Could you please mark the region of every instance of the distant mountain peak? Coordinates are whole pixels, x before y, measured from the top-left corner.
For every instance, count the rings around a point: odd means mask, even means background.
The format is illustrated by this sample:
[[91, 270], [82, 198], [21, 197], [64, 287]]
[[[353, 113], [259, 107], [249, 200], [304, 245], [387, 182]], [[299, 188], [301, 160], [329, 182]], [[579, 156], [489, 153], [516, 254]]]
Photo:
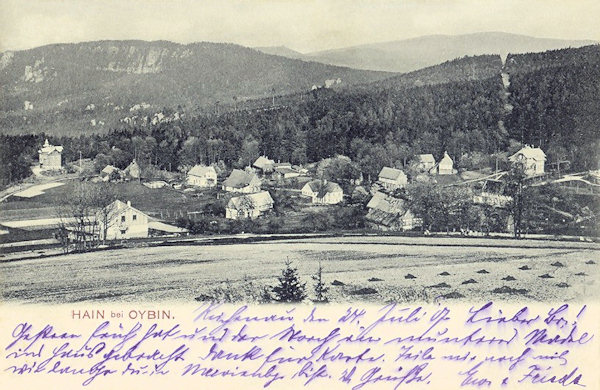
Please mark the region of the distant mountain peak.
[[267, 54], [280, 56], [297, 59], [300, 59], [304, 57], [304, 54], [289, 48], [287, 46], [279, 45], [280, 46], [275, 46], [253, 47], [257, 50]]
[[591, 40], [571, 40], [533, 37], [525, 35], [493, 31], [491, 32], [479, 32], [456, 35], [448, 35], [436, 34], [391, 41], [374, 43], [309, 53], [305, 55], [305, 59], [334, 65], [347, 66], [358, 69], [365, 69], [396, 72], [407, 72], [438, 64], [450, 60], [468, 55], [498, 54], [505, 56], [509, 53], [520, 53], [535, 52], [572, 47], [580, 47], [598, 43]]

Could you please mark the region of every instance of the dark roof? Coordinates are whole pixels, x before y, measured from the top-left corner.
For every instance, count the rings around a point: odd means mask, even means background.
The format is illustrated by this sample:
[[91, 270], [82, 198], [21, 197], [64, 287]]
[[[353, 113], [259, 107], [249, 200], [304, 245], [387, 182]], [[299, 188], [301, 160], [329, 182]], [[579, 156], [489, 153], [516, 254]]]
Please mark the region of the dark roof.
[[369, 210], [365, 218], [369, 221], [386, 226], [391, 226], [395, 224], [402, 225], [402, 217], [409, 211], [405, 200], [392, 197], [377, 191], [367, 205]]
[[276, 166], [275, 171], [282, 174], [291, 173], [300, 173], [294, 169], [287, 167], [277, 167]]
[[404, 214], [406, 211], [406, 202], [402, 199], [392, 197], [381, 192], [376, 192], [371, 199], [367, 205], [367, 208], [372, 209], [383, 211], [387, 213], [398, 214]]

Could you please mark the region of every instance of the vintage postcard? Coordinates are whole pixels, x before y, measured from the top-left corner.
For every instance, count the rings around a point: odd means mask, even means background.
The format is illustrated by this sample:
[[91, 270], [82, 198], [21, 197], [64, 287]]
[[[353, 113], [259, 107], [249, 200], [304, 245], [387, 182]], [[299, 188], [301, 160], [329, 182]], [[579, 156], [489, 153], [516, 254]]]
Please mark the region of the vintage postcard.
[[236, 389], [546, 389], [573, 388], [600, 389], [600, 267], [600, 34], [598, 1], [531, 0], [219, 1], [165, 0], [0, 0], [0, 384], [9, 389], [227, 388]]

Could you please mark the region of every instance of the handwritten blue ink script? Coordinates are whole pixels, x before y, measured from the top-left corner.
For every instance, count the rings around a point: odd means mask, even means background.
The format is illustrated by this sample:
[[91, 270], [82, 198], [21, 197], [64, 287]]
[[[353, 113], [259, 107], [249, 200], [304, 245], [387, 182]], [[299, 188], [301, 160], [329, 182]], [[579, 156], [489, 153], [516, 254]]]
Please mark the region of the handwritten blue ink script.
[[408, 305], [391, 303], [385, 305], [253, 306], [207, 303], [192, 307], [179, 307], [167, 310], [76, 309], [61, 306], [44, 315], [23, 307], [16, 307], [13, 315], [2, 318], [2, 382], [11, 384], [8, 388], [33, 388], [32, 383], [55, 384], [61, 388], [139, 388], [196, 386], [200, 388], [288, 389], [299, 388], [329, 389], [472, 388], [508, 389], [517, 388], [598, 388], [600, 367], [597, 340], [598, 316], [591, 304], [525, 305], [489, 302], [469, 305]]

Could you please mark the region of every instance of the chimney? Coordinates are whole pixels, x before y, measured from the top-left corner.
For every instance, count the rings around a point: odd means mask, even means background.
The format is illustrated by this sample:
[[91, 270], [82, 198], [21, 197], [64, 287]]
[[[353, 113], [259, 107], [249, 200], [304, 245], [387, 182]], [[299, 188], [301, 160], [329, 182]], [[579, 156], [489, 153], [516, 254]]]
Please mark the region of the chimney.
[[127, 202], [127, 206], [130, 207], [131, 207], [131, 201], [128, 200]]

